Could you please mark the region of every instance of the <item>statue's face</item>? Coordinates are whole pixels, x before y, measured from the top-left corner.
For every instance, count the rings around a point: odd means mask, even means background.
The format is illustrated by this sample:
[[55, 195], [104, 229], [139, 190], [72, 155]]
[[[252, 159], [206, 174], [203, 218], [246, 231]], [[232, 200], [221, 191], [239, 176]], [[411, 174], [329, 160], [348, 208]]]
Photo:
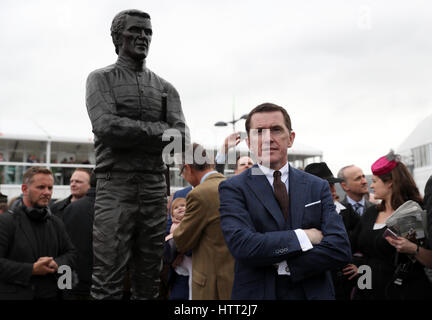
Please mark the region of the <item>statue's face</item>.
[[121, 44], [119, 48], [119, 56], [126, 56], [130, 57], [134, 59], [141, 60], [147, 57], [148, 52], [152, 36], [152, 28], [150, 19], [145, 18], [137, 16], [129, 16], [129, 14], [126, 18], [126, 23], [123, 31], [120, 36]]

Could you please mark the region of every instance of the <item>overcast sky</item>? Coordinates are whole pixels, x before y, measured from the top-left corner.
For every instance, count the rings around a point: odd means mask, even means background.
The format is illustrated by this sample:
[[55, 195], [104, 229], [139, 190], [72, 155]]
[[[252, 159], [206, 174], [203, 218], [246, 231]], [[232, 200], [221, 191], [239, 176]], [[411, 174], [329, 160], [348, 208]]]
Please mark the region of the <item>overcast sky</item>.
[[[297, 141], [323, 151], [325, 160], [334, 174], [344, 165], [354, 163], [370, 173], [370, 164], [393, 148], [397, 148], [421, 120], [432, 113], [431, 91], [432, 58], [432, 4], [427, 1], [291, 1], [211, 0], [85, 1], [1, 0], [0, 5], [0, 115], [1, 123], [14, 122], [23, 118], [36, 122], [52, 135], [90, 137], [92, 133], [85, 105], [85, 81], [91, 71], [115, 63], [116, 57], [109, 30], [112, 19], [120, 10], [135, 8], [151, 13], [154, 34], [147, 63], [149, 68], [173, 84], [180, 93], [184, 112], [194, 140], [217, 146], [232, 129], [214, 127], [215, 121], [230, 121], [234, 107], [237, 118], [262, 102], [271, 102], [284, 106], [291, 116]], [[244, 120], [236, 125], [244, 131]]]

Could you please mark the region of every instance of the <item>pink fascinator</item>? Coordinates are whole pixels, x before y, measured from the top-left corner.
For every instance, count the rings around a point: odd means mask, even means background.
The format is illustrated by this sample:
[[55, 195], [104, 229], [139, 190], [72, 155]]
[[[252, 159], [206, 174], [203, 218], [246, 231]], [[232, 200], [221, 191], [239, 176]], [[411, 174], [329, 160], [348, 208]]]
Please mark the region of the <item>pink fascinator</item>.
[[380, 158], [373, 163], [371, 167], [372, 173], [377, 176], [380, 176], [387, 173], [391, 172], [397, 165], [400, 161], [400, 156], [395, 154], [393, 150], [391, 150], [387, 155]]

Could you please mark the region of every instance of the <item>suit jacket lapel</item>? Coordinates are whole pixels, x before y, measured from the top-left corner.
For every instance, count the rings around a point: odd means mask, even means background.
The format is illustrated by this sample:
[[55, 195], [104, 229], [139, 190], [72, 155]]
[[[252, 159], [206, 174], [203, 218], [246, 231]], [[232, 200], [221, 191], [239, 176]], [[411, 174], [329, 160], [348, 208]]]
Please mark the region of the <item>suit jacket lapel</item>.
[[28, 240], [29, 245], [31, 248], [35, 261], [39, 258], [37, 255], [36, 240], [31, 224], [28, 217], [26, 216], [25, 212], [21, 212], [20, 222], [21, 228], [24, 234]]
[[303, 176], [299, 172], [298, 170], [290, 166], [289, 171], [289, 186], [290, 206], [291, 228], [294, 230], [302, 227], [302, 223], [304, 211], [306, 190], [307, 183]]
[[[282, 230], [285, 224], [283, 214], [276, 199], [272, 188], [265, 175], [261, 171], [257, 165], [254, 165], [249, 171], [248, 179], [246, 179], [246, 182], [251, 189], [255, 195], [263, 204], [273, 217]], [[258, 169], [261, 174], [251, 174]]]

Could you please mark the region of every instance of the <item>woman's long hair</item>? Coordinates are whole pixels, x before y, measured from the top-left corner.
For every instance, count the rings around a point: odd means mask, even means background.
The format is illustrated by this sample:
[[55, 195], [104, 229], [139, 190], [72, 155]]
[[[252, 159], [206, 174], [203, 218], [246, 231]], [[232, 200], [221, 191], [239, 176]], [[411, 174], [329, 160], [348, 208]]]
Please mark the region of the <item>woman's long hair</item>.
[[[382, 175], [378, 177], [384, 182], [392, 181], [391, 207], [395, 210], [405, 202], [409, 200], [413, 200], [423, 206], [423, 199], [420, 193], [412, 176], [406, 166], [402, 162], [398, 162], [397, 166], [390, 172]], [[377, 207], [378, 211], [385, 211], [385, 199]]]

